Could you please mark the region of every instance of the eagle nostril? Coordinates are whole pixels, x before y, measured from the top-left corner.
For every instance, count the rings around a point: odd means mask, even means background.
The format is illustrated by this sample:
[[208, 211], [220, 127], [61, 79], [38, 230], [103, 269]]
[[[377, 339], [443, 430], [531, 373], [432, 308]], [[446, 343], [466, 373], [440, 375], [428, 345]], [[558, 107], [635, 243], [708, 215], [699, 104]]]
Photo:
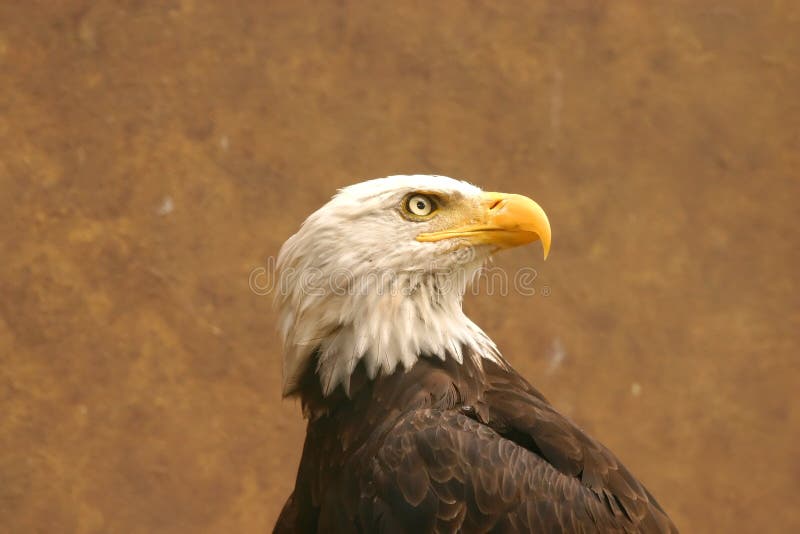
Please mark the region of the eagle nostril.
[[490, 205], [489, 209], [492, 210], [496, 208], [502, 201], [504, 199], [497, 199]]

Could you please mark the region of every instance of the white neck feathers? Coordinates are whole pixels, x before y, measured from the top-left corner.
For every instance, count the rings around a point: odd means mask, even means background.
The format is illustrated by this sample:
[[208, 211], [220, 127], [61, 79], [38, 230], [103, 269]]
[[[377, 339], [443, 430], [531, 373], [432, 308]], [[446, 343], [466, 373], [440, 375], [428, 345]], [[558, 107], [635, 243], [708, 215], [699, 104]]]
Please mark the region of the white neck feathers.
[[409, 370], [421, 356], [456, 359], [461, 364], [465, 352], [498, 361], [499, 357], [494, 343], [462, 311], [462, 298], [470, 273], [464, 271], [456, 273], [397, 273], [381, 277], [366, 277], [336, 291], [325, 291], [281, 300], [281, 324], [284, 341], [284, 394], [292, 394], [300, 377], [316, 352], [317, 370], [323, 392], [326, 396], [340, 385], [348, 392], [350, 376], [361, 361], [369, 377], [396, 372], [398, 365]]

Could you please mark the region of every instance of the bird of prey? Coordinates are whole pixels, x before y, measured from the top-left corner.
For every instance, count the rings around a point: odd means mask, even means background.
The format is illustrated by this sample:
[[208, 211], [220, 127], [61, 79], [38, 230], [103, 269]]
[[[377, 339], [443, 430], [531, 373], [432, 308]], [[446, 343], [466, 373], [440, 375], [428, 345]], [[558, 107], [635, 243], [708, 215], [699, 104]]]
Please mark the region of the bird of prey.
[[547, 216], [537, 203], [522, 195], [485, 192], [469, 183], [441, 176], [407, 175], [376, 179], [346, 187], [312, 215], [282, 247], [278, 261], [280, 287], [276, 298], [284, 347], [283, 395], [300, 398], [308, 429], [295, 486], [277, 521], [274, 532], [545, 532], [678, 532], [674, 525], [650, 493], [609, 450], [555, 410], [545, 397], [510, 366], [493, 341], [461, 310], [464, 292], [489, 257], [499, 250], [540, 241], [547, 257], [552, 235]]

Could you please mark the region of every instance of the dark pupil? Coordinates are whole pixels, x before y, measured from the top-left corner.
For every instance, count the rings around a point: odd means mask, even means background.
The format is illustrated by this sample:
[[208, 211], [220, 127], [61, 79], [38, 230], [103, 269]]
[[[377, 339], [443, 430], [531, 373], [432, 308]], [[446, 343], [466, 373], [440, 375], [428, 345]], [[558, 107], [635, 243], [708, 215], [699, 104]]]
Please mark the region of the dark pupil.
[[421, 211], [425, 209], [426, 205], [424, 201], [420, 200], [416, 203], [417, 208]]

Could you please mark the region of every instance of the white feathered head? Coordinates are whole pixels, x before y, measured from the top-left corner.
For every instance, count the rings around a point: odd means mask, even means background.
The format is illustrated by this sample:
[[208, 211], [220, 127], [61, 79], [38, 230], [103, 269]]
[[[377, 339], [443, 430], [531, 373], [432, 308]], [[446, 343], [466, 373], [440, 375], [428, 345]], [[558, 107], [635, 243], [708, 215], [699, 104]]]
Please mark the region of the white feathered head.
[[461, 302], [469, 283], [488, 257], [497, 250], [542, 240], [545, 258], [549, 250], [551, 234], [547, 217], [539, 205], [525, 196], [486, 192], [468, 183], [441, 176], [412, 175], [381, 178], [346, 187], [312, 215], [283, 246], [278, 259], [279, 285], [276, 299], [284, 345], [284, 396], [295, 392], [298, 380], [316, 353], [317, 370], [325, 395], [341, 384], [347, 392], [351, 373], [362, 360], [369, 376], [393, 373], [399, 363], [408, 369], [421, 355], [462, 360], [464, 347], [487, 358], [497, 358], [496, 346], [462, 313]]

